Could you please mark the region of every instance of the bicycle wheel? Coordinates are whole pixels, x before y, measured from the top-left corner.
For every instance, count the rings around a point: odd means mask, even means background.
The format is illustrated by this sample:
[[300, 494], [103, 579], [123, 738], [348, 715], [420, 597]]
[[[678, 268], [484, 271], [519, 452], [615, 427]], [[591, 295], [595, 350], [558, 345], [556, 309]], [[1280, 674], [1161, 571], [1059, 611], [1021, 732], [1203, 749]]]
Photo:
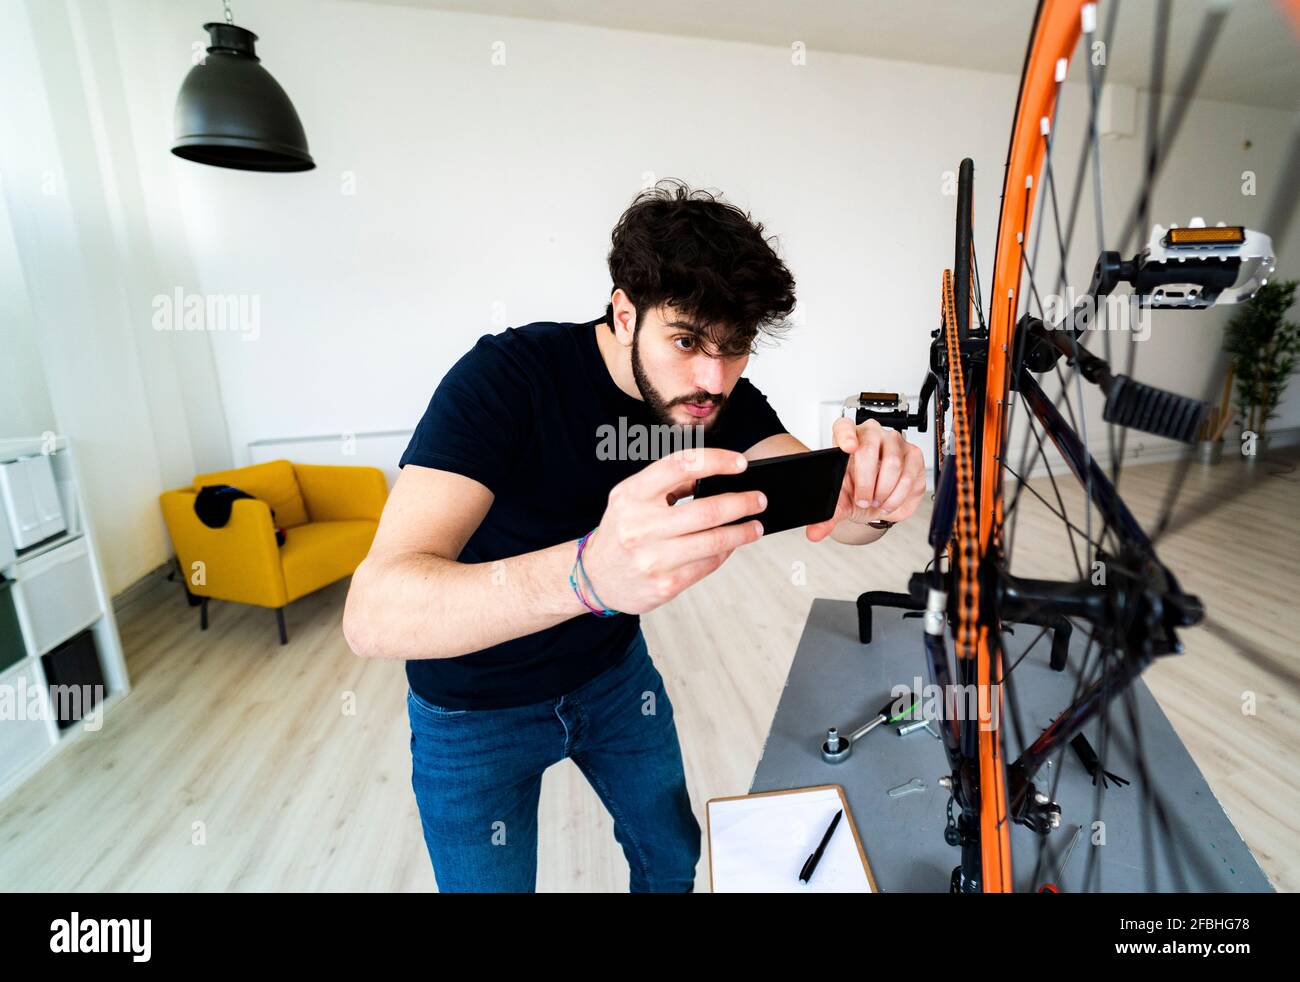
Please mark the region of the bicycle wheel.
[[[955, 498], [946, 550], [956, 677], [979, 688], [981, 717], [947, 732], [955, 798], [966, 812], [950, 837], [963, 843], [963, 862], [954, 873], [954, 889], [1005, 892], [1037, 883], [1046, 861], [1048, 834], [1061, 817], [1054, 799], [1067, 739], [1093, 725], [1102, 747], [1097, 768], [1106, 776], [1107, 749], [1121, 746], [1135, 769], [1143, 806], [1150, 889], [1177, 888], [1201, 859], [1180, 853], [1174, 815], [1147, 768], [1131, 681], [1156, 657], [1182, 650], [1175, 631], [1202, 621], [1203, 611], [1155, 556], [1155, 544], [1174, 527], [1174, 502], [1193, 453], [1182, 451], [1149, 537], [1111, 490], [1118, 487], [1128, 428], [1185, 444], [1201, 421], [1204, 402], [1134, 381], [1135, 344], [1129, 340], [1125, 372], [1113, 371], [1110, 332], [1078, 330], [1080, 311], [1067, 303], [1058, 322], [1042, 298], [1063, 301], [1077, 282], [1099, 298], [1122, 282], [1132, 285], [1130, 308], [1198, 308], [1243, 297], [1271, 270], [1266, 236], [1230, 228], [1183, 233], [1172, 238], [1203, 250], [1179, 256], [1180, 293], [1156, 258], [1173, 233], [1149, 223], [1155, 185], [1171, 152], [1228, 11], [1209, 7], [1171, 96], [1166, 91], [1170, 1], [1156, 4], [1141, 174], [1122, 222], [1108, 212], [1098, 132], [1100, 94], [1112, 51], [1119, 3], [1108, 3], [1104, 37], [1098, 37], [1097, 4], [1071, 0], [1039, 0], [1013, 117], [986, 322], [973, 263], [969, 161], [962, 161], [954, 270], [944, 278], [941, 331], [933, 358], [945, 371], [954, 435], [951, 474], [943, 475]], [[1013, 672], [1050, 630], [1053, 636], [1053, 668], [1076, 673], [1075, 695], [1035, 740], [1016, 706]], [[1013, 571], [1015, 529], [1025, 505], [1037, 499], [1063, 530], [1076, 580], [1028, 581]], [[1077, 58], [1075, 73], [1087, 93], [1072, 193], [1063, 209], [1052, 156], [1061, 143], [1060, 111], [1071, 58], [1082, 39], [1085, 55], [1101, 50], [1106, 56]], [[1085, 181], [1090, 176], [1098, 257], [1089, 279], [1070, 258], [1088, 258], [1074, 240]], [[1026, 825], [1037, 838], [1030, 870], [1013, 870], [1012, 825]], [[1098, 409], [1106, 428], [1110, 480], [1092, 458], [1086, 432]], [[1004, 658], [1014, 623], [1043, 627], [1009, 667]], [[1058, 485], [1047, 448], [1053, 446], [1080, 481], [1073, 495]], [[1056, 767], [1049, 794], [1032, 783], [1033, 774], [1054, 757]], [[1054, 502], [1034, 489], [1028, 478], [1035, 465], [1046, 469]], [[1232, 284], [1223, 279], [1223, 253], [1201, 260], [1224, 242], [1234, 255]], [[1276, 662], [1235, 636], [1233, 643], [1247, 657], [1276, 669]], [[1068, 655], [1069, 637], [1080, 628], [1087, 638], [1080, 654]], [[1093, 849], [1083, 882], [1100, 887]], [[1110, 585], [1088, 584], [1098, 565], [1113, 577]], [[1103, 337], [1104, 359], [1086, 349], [1097, 333]], [[1213, 884], [1213, 870], [1197, 869], [1194, 882]], [[1099, 815], [1107, 781], [1103, 778], [1092, 811]], [[1067, 498], [1077, 511], [1080, 494], [1084, 518], [1072, 521]], [[1125, 259], [1150, 231], [1153, 236], [1132, 260]], [[1040, 384], [1051, 379], [1060, 389], [1049, 397]], [[1223, 376], [1211, 371], [1208, 396]], [[1012, 430], [1021, 422], [1018, 458]], [[983, 359], [971, 357], [970, 345], [982, 347]], [[1036, 270], [1040, 246], [1049, 254]], [[1231, 634], [1205, 620], [1221, 637]]]

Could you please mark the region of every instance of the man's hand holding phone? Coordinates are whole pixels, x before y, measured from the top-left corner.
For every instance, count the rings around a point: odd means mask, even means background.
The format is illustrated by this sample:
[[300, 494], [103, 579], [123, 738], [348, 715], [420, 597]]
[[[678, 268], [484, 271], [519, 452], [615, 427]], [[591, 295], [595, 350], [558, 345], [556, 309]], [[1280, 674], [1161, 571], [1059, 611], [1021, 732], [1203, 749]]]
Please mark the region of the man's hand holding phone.
[[839, 418], [834, 424], [832, 434], [835, 445], [850, 455], [834, 515], [828, 520], [807, 527], [807, 537], [815, 543], [829, 536], [837, 524], [845, 519], [862, 524], [875, 520], [897, 523], [911, 516], [917, 510], [926, 490], [924, 458], [919, 447], [909, 443], [897, 431], [885, 428], [873, 419], [856, 426], [848, 418]]
[[737, 547], [758, 540], [763, 530], [759, 520], [728, 524], [766, 509], [766, 497], [758, 491], [721, 494], [674, 505], [678, 499], [692, 495], [696, 480], [704, 476], [742, 473], [749, 464], [742, 453], [715, 448], [684, 449], [657, 460], [613, 488], [599, 526], [586, 545], [582, 564], [606, 608], [636, 615], [653, 610], [720, 567]]

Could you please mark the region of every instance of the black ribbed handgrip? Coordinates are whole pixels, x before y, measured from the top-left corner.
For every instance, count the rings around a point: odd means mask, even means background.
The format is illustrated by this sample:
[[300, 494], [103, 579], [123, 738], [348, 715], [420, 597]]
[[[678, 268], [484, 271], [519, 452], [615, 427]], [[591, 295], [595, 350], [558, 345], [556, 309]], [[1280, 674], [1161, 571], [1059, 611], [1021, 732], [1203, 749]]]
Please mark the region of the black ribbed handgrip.
[[1106, 421], [1151, 434], [1189, 443], [1196, 442], [1200, 425], [1207, 410], [1206, 403], [1192, 398], [1162, 390], [1136, 381], [1125, 375], [1113, 376], [1108, 388], [1103, 417]]

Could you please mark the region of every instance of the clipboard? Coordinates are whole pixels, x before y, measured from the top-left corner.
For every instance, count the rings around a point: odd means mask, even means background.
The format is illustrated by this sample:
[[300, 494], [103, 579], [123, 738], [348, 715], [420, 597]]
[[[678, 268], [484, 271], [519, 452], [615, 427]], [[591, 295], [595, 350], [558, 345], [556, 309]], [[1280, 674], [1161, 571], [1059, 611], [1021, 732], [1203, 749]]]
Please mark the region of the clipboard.
[[[809, 787], [709, 799], [705, 808], [711, 892], [879, 892], [841, 785], [821, 785]], [[837, 809], [845, 812], [812, 879], [806, 885], [797, 879], [802, 864], [816, 848]]]

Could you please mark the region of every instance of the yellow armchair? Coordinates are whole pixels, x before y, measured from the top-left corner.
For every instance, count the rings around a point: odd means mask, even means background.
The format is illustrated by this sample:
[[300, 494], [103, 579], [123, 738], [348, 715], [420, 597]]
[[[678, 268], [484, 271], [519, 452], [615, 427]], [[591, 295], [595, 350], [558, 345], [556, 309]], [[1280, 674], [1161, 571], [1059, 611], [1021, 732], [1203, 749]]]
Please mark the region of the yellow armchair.
[[[165, 491], [159, 499], [188, 593], [201, 605], [200, 627], [207, 629], [209, 598], [275, 608], [281, 644], [288, 643], [283, 608], [294, 600], [352, 574], [368, 551], [387, 497], [386, 481], [381, 470], [369, 467], [293, 464], [286, 459], [196, 476], [192, 486]], [[209, 528], [197, 517], [193, 505], [202, 486], [229, 484], [254, 496], [233, 502], [229, 522], [222, 528]], [[276, 523], [285, 529], [285, 545], [277, 546], [274, 530]]]

